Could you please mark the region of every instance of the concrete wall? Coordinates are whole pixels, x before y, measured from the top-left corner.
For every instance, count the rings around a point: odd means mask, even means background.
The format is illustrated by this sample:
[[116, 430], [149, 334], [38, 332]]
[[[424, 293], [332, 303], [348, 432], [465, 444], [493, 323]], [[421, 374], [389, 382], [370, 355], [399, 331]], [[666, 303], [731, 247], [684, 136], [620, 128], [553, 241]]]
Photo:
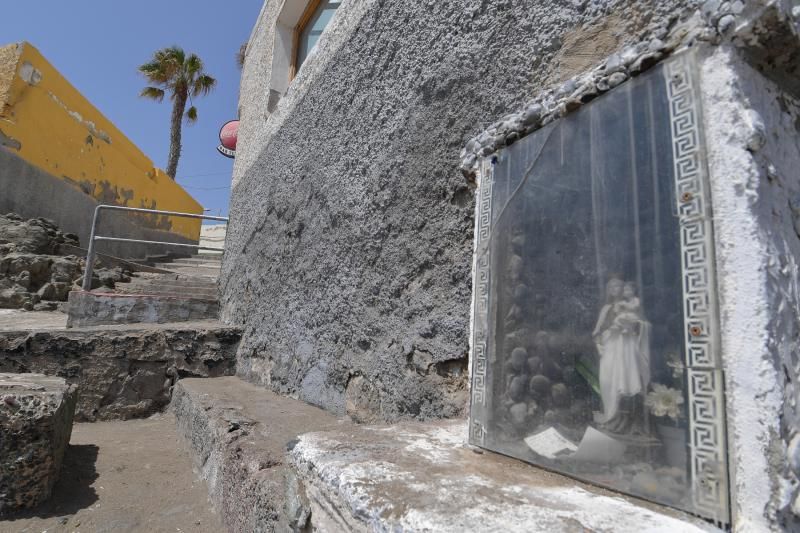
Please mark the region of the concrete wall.
[[459, 170], [459, 151], [470, 137], [541, 90], [581, 72], [632, 40], [647, 26], [666, 25], [694, 10], [695, 2], [598, 1], [577, 3], [536, 0], [443, 0], [435, 2], [345, 0], [311, 56], [280, 100], [269, 96], [275, 21], [281, 2], [268, 0], [248, 46], [241, 88], [241, 125], [221, 286], [224, 319], [245, 328], [237, 369], [243, 377], [338, 412], [348, 412], [360, 420], [463, 416], [466, 402], [473, 211], [473, 190]]
[[[95, 108], [30, 44], [22, 43], [0, 48], [0, 182], [0, 212], [12, 211], [27, 217], [41, 216], [55, 220], [63, 231], [77, 234], [84, 246], [87, 242], [93, 209], [97, 203], [104, 203], [198, 213], [202, 213], [202, 207], [176, 183], [160, 170], [129, 140]], [[200, 224], [198, 220], [140, 215], [123, 217], [113, 213], [106, 218], [111, 226], [120, 227], [125, 224], [130, 231], [115, 236], [132, 237], [160, 235], [179, 242], [198, 241]], [[106, 246], [108, 252], [124, 253], [124, 247]]]
[[797, 530], [800, 526], [800, 453], [800, 414], [798, 410], [800, 367], [800, 287], [798, 279], [800, 256], [800, 179], [796, 170], [800, 164], [800, 99], [762, 77], [760, 65], [748, 65], [739, 51], [727, 45], [711, 52], [701, 65], [705, 123], [713, 201], [723, 360], [725, 375], [734, 525], [736, 531]]

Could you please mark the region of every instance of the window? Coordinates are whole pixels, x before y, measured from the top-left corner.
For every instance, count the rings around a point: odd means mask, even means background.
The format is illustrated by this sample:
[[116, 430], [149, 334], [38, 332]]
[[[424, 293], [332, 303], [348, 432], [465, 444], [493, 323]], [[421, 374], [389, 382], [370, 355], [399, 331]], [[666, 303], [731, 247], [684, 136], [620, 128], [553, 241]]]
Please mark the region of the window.
[[341, 5], [341, 0], [312, 0], [307, 7], [295, 30], [292, 66], [290, 72], [290, 78], [294, 78], [303, 63], [314, 48], [319, 38], [332, 19], [336, 9]]

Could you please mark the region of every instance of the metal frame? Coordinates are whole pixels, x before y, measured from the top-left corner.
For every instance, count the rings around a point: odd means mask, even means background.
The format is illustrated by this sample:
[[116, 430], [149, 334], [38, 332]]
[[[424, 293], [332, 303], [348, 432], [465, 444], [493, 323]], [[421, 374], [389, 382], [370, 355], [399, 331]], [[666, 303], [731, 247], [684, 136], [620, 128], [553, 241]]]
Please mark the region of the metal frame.
[[212, 220], [226, 222], [230, 220], [226, 217], [221, 217], [188, 213], [139, 208], [101, 204], [96, 207], [94, 212], [88, 248], [82, 289], [90, 292], [94, 262], [96, 254], [95, 247], [95, 241], [107, 241], [146, 244], [152, 244], [191, 248], [199, 250], [224, 251], [224, 248], [203, 247], [199, 245], [147, 240], [121, 238], [96, 235], [96, 229], [101, 210], [112, 210], [163, 215], [206, 220]]

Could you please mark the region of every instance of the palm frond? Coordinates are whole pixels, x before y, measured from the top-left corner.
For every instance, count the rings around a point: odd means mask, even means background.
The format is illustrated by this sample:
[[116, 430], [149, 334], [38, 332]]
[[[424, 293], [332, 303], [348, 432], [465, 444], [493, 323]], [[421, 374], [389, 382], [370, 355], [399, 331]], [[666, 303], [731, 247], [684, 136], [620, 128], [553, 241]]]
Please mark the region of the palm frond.
[[153, 99], [160, 102], [162, 101], [165, 95], [165, 91], [162, 89], [154, 87], [145, 87], [140, 93], [140, 97], [144, 97]]
[[195, 54], [191, 54], [186, 60], [184, 66], [186, 72], [189, 77], [194, 77], [194, 75], [202, 72], [204, 66], [202, 60]]
[[185, 115], [187, 120], [190, 124], [196, 122], [197, 120], [197, 110], [195, 106], [191, 106], [187, 111]]
[[169, 74], [164, 64], [155, 61], [151, 61], [138, 67], [138, 71], [146, 77], [146, 78], [154, 83], [163, 84], [167, 82], [169, 78]]
[[185, 53], [183, 49], [176, 45], [175, 45], [162, 49], [162, 51], [168, 59], [182, 66], [186, 60]]
[[195, 96], [206, 95], [214, 89], [216, 85], [216, 79], [206, 74], [202, 74], [195, 80], [192, 89], [192, 95]]

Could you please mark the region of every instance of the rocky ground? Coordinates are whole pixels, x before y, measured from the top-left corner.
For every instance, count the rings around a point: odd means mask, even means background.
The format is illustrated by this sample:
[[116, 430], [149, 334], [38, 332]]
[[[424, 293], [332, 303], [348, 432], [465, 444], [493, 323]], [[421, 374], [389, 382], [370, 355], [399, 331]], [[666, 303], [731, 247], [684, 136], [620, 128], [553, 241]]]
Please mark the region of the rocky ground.
[[[67, 254], [80, 244], [77, 236], [61, 232], [52, 221], [42, 218], [25, 220], [11, 213], [0, 217], [0, 308], [35, 310], [56, 310], [61, 302], [66, 302], [68, 294], [83, 277], [84, 258]], [[111, 269], [97, 269], [92, 282], [93, 288], [101, 286], [114, 287], [115, 282], [130, 281], [130, 273], [118, 267]]]
[[52, 499], [36, 510], [0, 520], [0, 533], [81, 532], [218, 532], [224, 530], [208, 499], [206, 485], [193, 474], [190, 459], [179, 443], [172, 414], [163, 414], [146, 420], [75, 424], [71, 442], [65, 457], [61, 476], [55, 487]]

